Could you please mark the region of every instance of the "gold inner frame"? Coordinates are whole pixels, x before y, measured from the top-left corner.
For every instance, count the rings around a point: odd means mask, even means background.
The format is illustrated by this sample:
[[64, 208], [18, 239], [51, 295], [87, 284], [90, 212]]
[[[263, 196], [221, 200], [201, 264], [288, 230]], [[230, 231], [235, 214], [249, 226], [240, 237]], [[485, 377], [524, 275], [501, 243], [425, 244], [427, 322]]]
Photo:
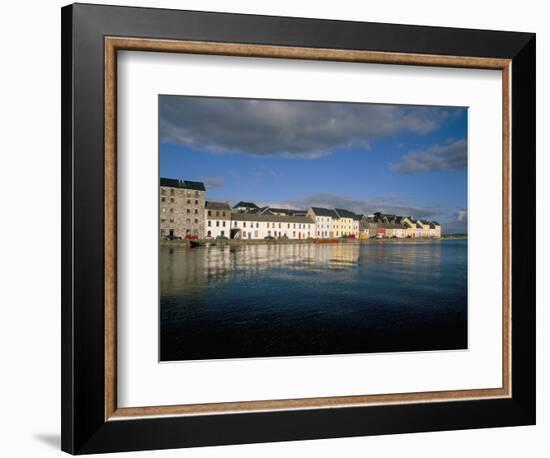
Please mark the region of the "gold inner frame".
[[[104, 170], [105, 262], [104, 269], [105, 309], [105, 385], [104, 408], [106, 421], [132, 419], [155, 416], [179, 416], [325, 408], [469, 400], [511, 397], [512, 390], [511, 343], [511, 96], [511, 60], [473, 57], [430, 55], [332, 49], [171, 40], [111, 37], [105, 37], [104, 104]], [[501, 70], [502, 74], [502, 190], [503, 213], [502, 220], [503, 239], [502, 250], [503, 261], [502, 318], [502, 387], [498, 388], [383, 394], [233, 402], [118, 408], [117, 399], [117, 324], [116, 301], [117, 281], [116, 277], [117, 217], [117, 147], [116, 142], [117, 124], [117, 50], [254, 57], [407, 65], [436, 66]]]

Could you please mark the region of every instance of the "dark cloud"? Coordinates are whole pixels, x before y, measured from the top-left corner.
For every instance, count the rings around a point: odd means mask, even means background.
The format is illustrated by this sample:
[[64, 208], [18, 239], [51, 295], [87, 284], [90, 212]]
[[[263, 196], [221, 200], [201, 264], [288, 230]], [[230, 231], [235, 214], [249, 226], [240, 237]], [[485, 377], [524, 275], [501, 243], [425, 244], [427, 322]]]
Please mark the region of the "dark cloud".
[[180, 96], [160, 96], [160, 134], [162, 142], [189, 146], [215, 153], [237, 152], [261, 156], [277, 155], [313, 158], [329, 154], [336, 149], [357, 146], [368, 147], [369, 142], [376, 138], [404, 133], [426, 134], [435, 130], [446, 120], [461, 113], [464, 109], [347, 103], [277, 101], [250, 99], [234, 99]]
[[210, 189], [223, 188], [225, 184], [225, 178], [223, 177], [206, 177], [201, 181], [203, 181], [207, 189]]
[[444, 145], [435, 145], [428, 149], [424, 150], [414, 150], [404, 155], [398, 163], [392, 164], [390, 167], [392, 171], [405, 174], [438, 170], [464, 170], [467, 166], [467, 143], [465, 139], [463, 139]]
[[379, 196], [370, 198], [360, 199], [339, 195], [327, 193], [316, 193], [302, 199], [285, 202], [280, 204], [292, 208], [308, 208], [312, 206], [335, 208], [344, 208], [360, 214], [370, 214], [379, 211], [385, 213], [419, 218], [436, 219], [444, 215], [442, 209], [438, 204], [420, 205], [416, 204], [412, 198], [408, 196], [393, 195]]

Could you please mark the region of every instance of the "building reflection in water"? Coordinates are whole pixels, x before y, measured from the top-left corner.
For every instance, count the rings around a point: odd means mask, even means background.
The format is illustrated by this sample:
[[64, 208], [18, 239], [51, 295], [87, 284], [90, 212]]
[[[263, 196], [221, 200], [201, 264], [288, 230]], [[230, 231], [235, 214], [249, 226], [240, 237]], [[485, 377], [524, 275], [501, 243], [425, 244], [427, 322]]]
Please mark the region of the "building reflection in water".
[[[404, 272], [411, 271], [424, 271], [436, 276], [441, 262], [441, 248], [439, 243], [430, 244], [392, 243], [362, 244], [356, 243], [320, 244], [267, 244], [215, 247], [202, 247], [194, 248], [180, 247], [174, 248], [160, 247], [160, 279], [161, 295], [194, 294], [207, 287], [237, 279], [257, 275], [268, 270], [274, 274], [283, 272], [290, 275], [305, 272], [343, 271], [364, 267], [369, 264], [374, 270], [379, 263]], [[367, 269], [361, 269], [361, 273], [367, 274]]]
[[275, 245], [256, 245], [188, 248], [184, 247], [173, 248], [161, 247], [160, 256], [160, 278], [161, 294], [166, 295], [178, 294], [184, 291], [191, 293], [218, 281], [228, 281], [230, 277], [236, 274], [241, 278], [268, 270], [305, 271], [319, 271], [337, 269], [349, 269], [358, 265], [359, 255], [359, 244], [342, 244], [326, 245], [304, 244], [287, 244]]

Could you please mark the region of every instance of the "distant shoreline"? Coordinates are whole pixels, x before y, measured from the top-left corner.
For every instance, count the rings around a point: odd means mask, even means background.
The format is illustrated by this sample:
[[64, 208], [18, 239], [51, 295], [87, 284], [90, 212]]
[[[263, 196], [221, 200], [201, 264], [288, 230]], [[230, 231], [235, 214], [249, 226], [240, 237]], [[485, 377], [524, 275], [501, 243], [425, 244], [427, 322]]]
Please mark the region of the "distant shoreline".
[[[356, 243], [364, 244], [377, 243], [430, 243], [451, 240], [467, 240], [467, 235], [451, 235], [438, 238], [384, 238], [354, 239], [344, 239], [333, 242], [327, 242], [321, 244], [323, 245], [332, 245]], [[273, 245], [304, 244], [313, 244], [315, 239], [284, 239], [266, 240], [258, 239], [254, 240], [238, 239], [224, 240], [202, 239], [198, 242], [208, 242], [218, 246], [233, 246], [256, 245], [262, 245], [266, 244]], [[160, 246], [174, 247], [175, 246], [187, 246], [189, 241], [183, 240], [160, 240]]]

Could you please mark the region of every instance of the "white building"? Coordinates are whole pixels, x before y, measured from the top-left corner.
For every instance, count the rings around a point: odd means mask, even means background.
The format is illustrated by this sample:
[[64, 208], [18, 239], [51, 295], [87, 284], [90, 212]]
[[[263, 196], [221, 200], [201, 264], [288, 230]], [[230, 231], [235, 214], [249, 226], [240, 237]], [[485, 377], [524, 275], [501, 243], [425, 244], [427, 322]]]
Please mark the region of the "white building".
[[314, 219], [304, 216], [282, 216], [266, 214], [233, 212], [231, 215], [231, 239], [261, 240], [267, 237], [297, 239], [306, 239], [315, 237], [315, 223]]
[[204, 238], [210, 238], [225, 237], [229, 238], [230, 234], [231, 212], [230, 206], [224, 202], [205, 201], [205, 231]]
[[333, 238], [334, 228], [338, 216], [335, 211], [331, 209], [315, 207], [311, 207], [307, 212], [307, 216], [311, 218], [315, 221], [315, 238]]
[[425, 232], [424, 227], [424, 223], [420, 220], [415, 220], [416, 227], [415, 234], [416, 238], [420, 238], [429, 236], [429, 232]]
[[441, 236], [441, 227], [439, 223], [435, 221], [430, 221], [430, 227], [429, 231], [430, 237], [440, 238]]

